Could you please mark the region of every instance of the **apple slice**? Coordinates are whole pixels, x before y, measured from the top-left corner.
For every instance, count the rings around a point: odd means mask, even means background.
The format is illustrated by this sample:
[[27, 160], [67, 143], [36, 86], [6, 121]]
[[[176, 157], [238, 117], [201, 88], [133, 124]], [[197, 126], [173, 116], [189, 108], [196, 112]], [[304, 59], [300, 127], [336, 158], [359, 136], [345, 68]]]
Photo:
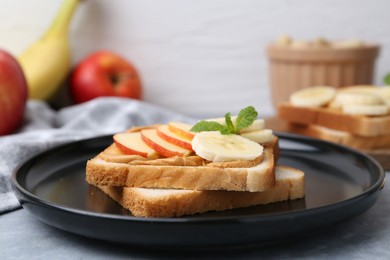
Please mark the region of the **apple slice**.
[[185, 156], [189, 155], [192, 151], [178, 146], [171, 143], [163, 139], [157, 134], [157, 130], [155, 129], [147, 129], [141, 131], [141, 137], [144, 142], [160, 154], [166, 157], [181, 156]]
[[195, 135], [195, 133], [190, 131], [190, 130], [192, 127], [192, 125], [184, 123], [178, 122], [169, 122], [168, 125], [169, 130], [175, 133], [180, 136], [189, 140], [192, 140]]
[[124, 153], [128, 155], [140, 155], [146, 158], [152, 158], [157, 156], [158, 155], [156, 151], [145, 143], [142, 139], [141, 137], [141, 133], [139, 132], [133, 132], [131, 133], [120, 133], [116, 134], [113, 136], [114, 142], [119, 149]]
[[191, 141], [186, 138], [182, 137], [178, 134], [175, 133], [170, 130], [168, 125], [162, 125], [157, 128], [157, 134], [163, 139], [173, 144], [189, 150], [193, 150], [192, 149]]

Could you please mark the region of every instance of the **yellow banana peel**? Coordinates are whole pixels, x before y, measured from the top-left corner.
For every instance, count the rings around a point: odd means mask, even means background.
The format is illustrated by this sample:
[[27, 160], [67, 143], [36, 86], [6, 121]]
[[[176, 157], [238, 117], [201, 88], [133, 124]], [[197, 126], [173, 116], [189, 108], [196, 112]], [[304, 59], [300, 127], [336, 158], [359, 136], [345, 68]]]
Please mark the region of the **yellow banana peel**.
[[64, 0], [56, 18], [51, 26], [40, 40], [39, 40], [23, 52], [18, 58], [19, 62], [22, 67], [28, 84], [29, 96], [30, 99], [48, 100], [59, 88], [66, 78], [70, 69], [71, 63], [71, 54], [68, 36], [69, 26], [73, 15], [79, 0]]

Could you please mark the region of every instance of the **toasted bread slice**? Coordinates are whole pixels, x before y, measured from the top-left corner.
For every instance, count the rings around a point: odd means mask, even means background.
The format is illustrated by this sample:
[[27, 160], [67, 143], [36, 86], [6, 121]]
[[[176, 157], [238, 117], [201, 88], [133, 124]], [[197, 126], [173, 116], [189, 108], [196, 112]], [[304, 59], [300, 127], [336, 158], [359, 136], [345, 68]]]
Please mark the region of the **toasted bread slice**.
[[167, 188], [197, 190], [217, 190], [248, 191], [255, 192], [264, 191], [273, 187], [275, 183], [275, 176], [274, 172], [275, 164], [278, 154], [278, 139], [275, 135], [271, 143], [266, 145], [263, 154], [262, 160], [255, 162], [249, 166], [245, 164], [245, 167], [235, 167], [231, 164], [226, 165], [200, 164], [186, 164], [186, 158], [181, 157], [177, 157], [165, 159], [147, 160], [139, 161], [135, 164], [125, 156], [118, 154], [118, 162], [112, 161], [115, 157], [115, 152], [112, 153], [109, 160], [107, 160], [107, 154], [101, 154], [92, 159], [87, 162], [86, 171], [86, 179], [89, 184], [104, 186], [110, 186], [152, 188]]
[[125, 208], [129, 210], [134, 216], [141, 217], [177, 217], [212, 211], [218, 211], [266, 204], [288, 200], [303, 198], [305, 194], [304, 173], [300, 170], [286, 166], [276, 166], [276, 181], [275, 186], [264, 192], [247, 192], [225, 191], [202, 191], [188, 190], [166, 189], [156, 189], [103, 186], [98, 186], [100, 189]]
[[316, 125], [326, 127], [330, 129], [342, 131], [361, 136], [371, 136], [390, 135], [390, 115], [380, 116], [373, 116], [353, 115], [344, 113], [340, 110], [327, 107], [317, 108], [300, 107], [294, 106], [289, 103], [280, 103], [278, 106], [278, 117], [292, 123], [308, 125]]
[[287, 131], [290, 132], [307, 136], [324, 140], [344, 145], [362, 150], [370, 150], [385, 149], [390, 147], [390, 135], [368, 136], [362, 136], [354, 134], [349, 133], [344, 131], [340, 131], [327, 128], [322, 126], [314, 125], [307, 125], [295, 124], [291, 123], [287, 125]]

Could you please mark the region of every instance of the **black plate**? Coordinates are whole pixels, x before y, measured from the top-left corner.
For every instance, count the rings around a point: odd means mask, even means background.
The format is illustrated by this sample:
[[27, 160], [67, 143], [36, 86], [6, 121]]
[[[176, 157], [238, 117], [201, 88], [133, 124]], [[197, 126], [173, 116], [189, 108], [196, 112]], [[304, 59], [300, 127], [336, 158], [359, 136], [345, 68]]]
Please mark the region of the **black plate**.
[[279, 163], [302, 169], [306, 174], [306, 195], [304, 199], [220, 212], [214, 212], [179, 218], [136, 218], [100, 191], [85, 182], [85, 161], [97, 154], [112, 142], [112, 137], [108, 136], [84, 140], [61, 146], [42, 153], [28, 160], [14, 171], [12, 182], [18, 198], [23, 207], [44, 222], [60, 229], [94, 238], [143, 246], [184, 247], [209, 247], [257, 244], [261, 244], [286, 240], [299, 235], [307, 235], [355, 216], [367, 210], [377, 201], [380, 191], [384, 184], [384, 172], [377, 162], [357, 151], [323, 141], [279, 133], [281, 152]]

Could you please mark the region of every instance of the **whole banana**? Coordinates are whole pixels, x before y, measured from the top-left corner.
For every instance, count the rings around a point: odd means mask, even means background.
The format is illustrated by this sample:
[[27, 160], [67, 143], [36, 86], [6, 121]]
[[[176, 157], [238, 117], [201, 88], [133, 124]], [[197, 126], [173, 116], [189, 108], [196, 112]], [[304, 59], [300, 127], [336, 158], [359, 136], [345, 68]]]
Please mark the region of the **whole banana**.
[[22, 53], [18, 58], [26, 77], [29, 90], [29, 99], [35, 99], [48, 100], [58, 89], [66, 78], [71, 65], [71, 53], [69, 45], [68, 35], [69, 25], [74, 12], [79, 0], [64, 0], [56, 18], [51, 26], [42, 38]]

